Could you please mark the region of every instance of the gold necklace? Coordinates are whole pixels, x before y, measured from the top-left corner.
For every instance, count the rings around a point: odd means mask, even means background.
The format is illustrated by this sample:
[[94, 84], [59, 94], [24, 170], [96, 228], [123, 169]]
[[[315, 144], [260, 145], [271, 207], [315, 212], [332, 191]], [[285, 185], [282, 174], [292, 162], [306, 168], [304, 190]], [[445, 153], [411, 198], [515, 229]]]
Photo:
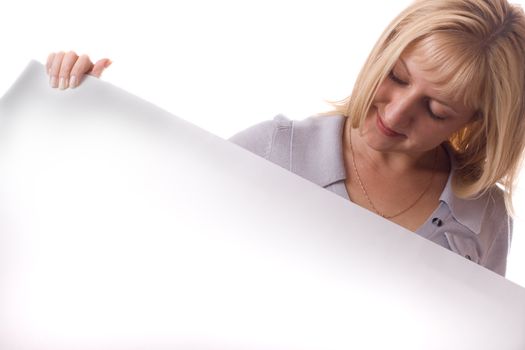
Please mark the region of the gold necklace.
[[437, 167], [438, 153], [438, 148], [436, 148], [435, 154], [434, 165], [432, 175], [430, 180], [427, 186], [411, 204], [407, 207], [403, 209], [392, 215], [387, 215], [382, 212], [378, 210], [371, 200], [364, 186], [356, 166], [354, 151], [353, 149], [351, 136], [349, 134], [350, 147], [352, 158], [352, 162], [353, 166], [357, 179], [362, 191], [371, 207], [376, 213], [384, 218], [389, 219], [394, 218], [404, 213], [413, 207], [426, 193], [430, 188], [434, 178], [436, 171]]

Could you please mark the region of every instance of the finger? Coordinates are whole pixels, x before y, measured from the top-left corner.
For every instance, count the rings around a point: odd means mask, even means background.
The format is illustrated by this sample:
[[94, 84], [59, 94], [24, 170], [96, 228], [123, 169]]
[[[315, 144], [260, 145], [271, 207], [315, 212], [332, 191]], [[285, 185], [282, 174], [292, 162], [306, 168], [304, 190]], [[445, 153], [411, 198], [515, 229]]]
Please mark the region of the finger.
[[60, 69], [59, 76], [59, 82], [58, 86], [60, 90], [67, 89], [71, 71], [79, 56], [73, 51], [69, 51], [64, 55]]
[[63, 57], [64, 57], [65, 53], [61, 51], [55, 54], [52, 62], [49, 75], [50, 75], [50, 84], [52, 88], [57, 88], [58, 86], [58, 78]]
[[71, 70], [69, 81], [69, 87], [74, 88], [80, 83], [84, 75], [89, 72], [93, 69], [93, 64], [87, 55], [81, 55], [76, 62]]
[[101, 76], [102, 72], [112, 64], [111, 60], [107, 58], [103, 58], [96, 62], [93, 67], [90, 73], [89, 74], [94, 76], [98, 78]]
[[46, 73], [49, 75], [51, 68], [55, 55], [54, 51], [52, 54], [51, 52], [48, 56], [46, 64]]

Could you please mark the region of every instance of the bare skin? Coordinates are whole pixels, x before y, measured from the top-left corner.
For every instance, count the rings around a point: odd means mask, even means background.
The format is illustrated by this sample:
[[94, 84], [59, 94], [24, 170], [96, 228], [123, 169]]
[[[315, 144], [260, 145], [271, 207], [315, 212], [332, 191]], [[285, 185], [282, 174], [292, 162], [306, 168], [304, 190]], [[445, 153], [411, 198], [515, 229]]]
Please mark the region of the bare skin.
[[94, 63], [90, 59], [87, 55], [78, 56], [74, 51], [65, 52], [61, 51], [56, 53], [50, 53], [47, 59], [46, 68], [47, 72], [50, 77], [50, 87], [55, 88], [64, 89], [77, 87], [82, 81], [83, 77], [87, 74], [97, 77], [100, 77], [104, 70], [109, 67], [112, 63], [110, 59], [106, 58], [101, 59]]
[[[396, 168], [394, 164], [374, 161], [368, 154], [363, 153], [363, 146], [359, 146], [359, 132], [355, 129], [351, 129], [348, 121], [343, 138], [344, 144], [348, 145], [352, 136], [357, 168], [368, 195], [376, 208], [386, 215], [392, 215], [411, 205], [426, 188], [430, 186], [428, 190], [420, 200], [410, 209], [404, 213], [389, 220], [402, 226], [414, 232], [425, 222], [438, 206], [440, 196], [447, 182], [449, 173], [449, 160], [443, 148], [437, 148], [437, 153], [425, 159], [423, 165], [412, 168]], [[357, 179], [353, 165], [351, 152], [345, 148], [343, 155], [347, 177], [345, 183], [346, 189], [351, 201], [374, 212]]]
[[[431, 83], [439, 72], [429, 72], [424, 70], [420, 64], [429, 58], [425, 53], [417, 49], [401, 56], [391, 73], [381, 84], [361, 130], [351, 128], [350, 123], [346, 123], [343, 139], [343, 154], [347, 176], [346, 189], [353, 202], [372, 211], [371, 201], [377, 209], [387, 216], [392, 215], [409, 206], [423, 193], [423, 195], [412, 208], [390, 220], [412, 231], [416, 231], [426, 220], [438, 206], [440, 196], [447, 182], [450, 170], [450, 163], [447, 153], [441, 145], [455, 132], [462, 128], [474, 119], [475, 111], [463, 105], [459, 99], [454, 100], [440, 95], [438, 86]], [[353, 165], [350, 141], [353, 145], [356, 166], [360, 177], [370, 200], [368, 200], [357, 178]]]

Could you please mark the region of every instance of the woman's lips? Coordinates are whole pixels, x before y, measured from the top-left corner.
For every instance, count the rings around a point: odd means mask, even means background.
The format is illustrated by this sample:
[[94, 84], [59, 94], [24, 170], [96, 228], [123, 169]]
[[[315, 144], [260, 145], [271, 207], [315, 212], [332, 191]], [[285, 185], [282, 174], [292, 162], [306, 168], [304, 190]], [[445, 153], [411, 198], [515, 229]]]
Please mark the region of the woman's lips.
[[380, 114], [376, 114], [376, 123], [379, 130], [386, 136], [391, 137], [395, 137], [404, 136], [404, 135], [393, 130], [385, 126], [382, 121], [379, 115]]

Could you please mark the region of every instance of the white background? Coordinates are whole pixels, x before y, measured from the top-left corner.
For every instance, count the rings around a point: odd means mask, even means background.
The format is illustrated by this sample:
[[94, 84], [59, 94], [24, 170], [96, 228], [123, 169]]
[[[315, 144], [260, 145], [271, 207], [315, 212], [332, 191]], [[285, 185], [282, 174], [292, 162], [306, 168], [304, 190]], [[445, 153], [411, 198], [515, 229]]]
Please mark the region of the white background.
[[[0, 14], [0, 32], [2, 36], [2, 55], [0, 67], [0, 96], [6, 91], [31, 59], [36, 59], [44, 63], [50, 51], [73, 50], [80, 54], [87, 53], [94, 59], [109, 57], [115, 62], [104, 75], [104, 79], [222, 137], [227, 137], [249, 126], [284, 112], [289, 118], [300, 119], [329, 108], [325, 101], [342, 99], [350, 94], [355, 77], [375, 41], [389, 21], [411, 1], [374, 0], [355, 2], [344, 0], [295, 1], [291, 0], [256, 0], [126, 1], [107, 1], [97, 0], [81, 3], [69, 1], [50, 0], [41, 2], [23, 1], [4, 2]], [[516, 196], [516, 214], [513, 244], [508, 265], [507, 278], [525, 287], [525, 193], [522, 189]]]

